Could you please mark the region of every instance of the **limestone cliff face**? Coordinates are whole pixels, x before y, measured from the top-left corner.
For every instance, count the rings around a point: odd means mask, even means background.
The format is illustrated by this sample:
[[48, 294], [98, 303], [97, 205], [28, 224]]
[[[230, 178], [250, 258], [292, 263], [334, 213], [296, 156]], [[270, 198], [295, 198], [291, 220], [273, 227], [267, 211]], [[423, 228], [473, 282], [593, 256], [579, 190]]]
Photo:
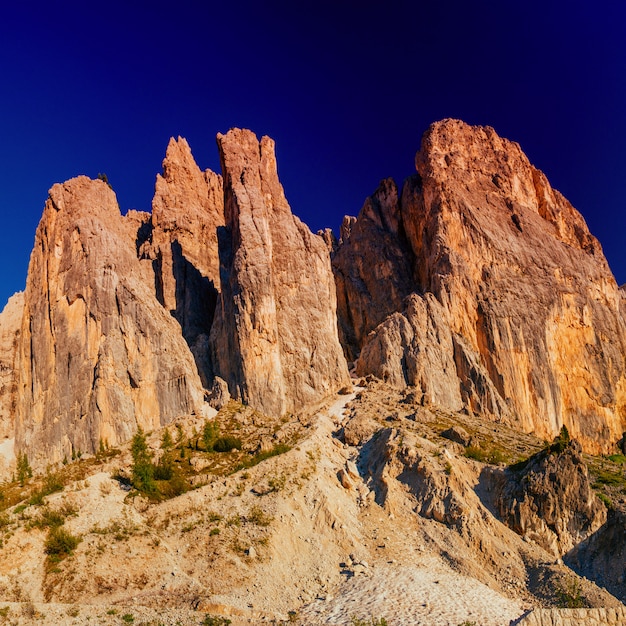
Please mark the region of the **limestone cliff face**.
[[141, 214], [134, 213], [125, 218], [121, 217], [114, 193], [104, 182], [80, 177], [52, 187], [37, 233], [28, 273], [18, 355], [18, 386], [16, 420], [16, 449], [28, 451], [32, 464], [43, 466], [71, 457], [73, 451], [95, 451], [101, 439], [113, 444], [130, 439], [139, 424], [149, 430], [182, 415], [203, 410], [203, 392], [195, 365], [177, 323], [155, 297], [148, 266], [137, 259], [137, 230], [147, 223]]
[[209, 336], [220, 286], [217, 229], [224, 224], [222, 177], [209, 170], [202, 172], [194, 160], [188, 142], [179, 136], [178, 140], [171, 139], [163, 163], [163, 174], [157, 176], [151, 222], [145, 230], [146, 243], [141, 246], [142, 257], [153, 259], [157, 297], [163, 305], [180, 323], [183, 334], [193, 353], [204, 387], [209, 387], [214, 375], [208, 349]]
[[[430, 292], [443, 308], [436, 316], [436, 326], [446, 325], [451, 336], [458, 388], [463, 402], [472, 410], [494, 420], [505, 419], [548, 439], [555, 435], [563, 423], [588, 451], [605, 450], [622, 435], [626, 419], [625, 337], [620, 308], [621, 296], [596, 239], [590, 234], [582, 217], [547, 181], [544, 175], [532, 166], [517, 144], [501, 138], [490, 128], [472, 127], [452, 119], [434, 124], [425, 135], [416, 162], [418, 173], [406, 181], [401, 195], [397, 246], [408, 245], [412, 262], [412, 289], [420, 297]], [[362, 319], [373, 319], [381, 301], [397, 302], [396, 285], [385, 282], [362, 289], [379, 264], [377, 256], [358, 265], [354, 261], [337, 273], [338, 292], [346, 291], [346, 276], [353, 290], [368, 294], [340, 308], [341, 324], [350, 327], [362, 356], [357, 365], [357, 372], [384, 375], [400, 384], [417, 384], [407, 364], [418, 359], [432, 344], [430, 339], [389, 341], [389, 320], [364, 339]], [[334, 258], [355, 256], [352, 235], [367, 218], [360, 214]], [[376, 250], [393, 231], [387, 227], [383, 234], [371, 231]], [[395, 304], [396, 311], [410, 317], [409, 308]], [[423, 390], [432, 388], [432, 381], [422, 379]], [[362, 314], [363, 301], [372, 307]], [[380, 358], [372, 358], [372, 351], [380, 352]], [[381, 343], [380, 332], [388, 337]]]
[[278, 178], [273, 141], [266, 136], [259, 140], [251, 131], [233, 129], [225, 135], [217, 135], [224, 180], [226, 229], [220, 241], [220, 255], [222, 266], [221, 293], [211, 338], [217, 373], [228, 382], [232, 394], [265, 413], [279, 415], [296, 410], [316, 402], [349, 382], [347, 367], [337, 335], [335, 287], [326, 245], [321, 237], [312, 234], [300, 220], [293, 216]]
[[14, 451], [15, 409], [17, 398], [16, 393], [17, 387], [16, 364], [17, 349], [18, 349], [24, 304], [24, 295], [22, 291], [13, 295], [8, 301], [0, 316], [0, 475], [4, 474], [14, 460]]

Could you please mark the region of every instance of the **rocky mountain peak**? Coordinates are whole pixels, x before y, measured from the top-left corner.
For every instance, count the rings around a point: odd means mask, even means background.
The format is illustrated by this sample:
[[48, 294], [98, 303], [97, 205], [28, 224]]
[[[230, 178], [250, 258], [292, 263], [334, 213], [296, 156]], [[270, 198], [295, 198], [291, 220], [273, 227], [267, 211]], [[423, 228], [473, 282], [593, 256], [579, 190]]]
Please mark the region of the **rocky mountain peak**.
[[[468, 410], [495, 420], [508, 420], [551, 439], [564, 423], [589, 452], [609, 449], [622, 434], [625, 400], [623, 355], [625, 336], [619, 308], [621, 297], [600, 247], [581, 216], [528, 160], [518, 144], [499, 137], [491, 127], [472, 127], [456, 119], [434, 123], [425, 134], [416, 159], [417, 173], [405, 181], [397, 208], [400, 226], [397, 235], [373, 208], [380, 205], [380, 189], [368, 200], [333, 259], [339, 297], [339, 322], [348, 357], [359, 356], [357, 371], [362, 374], [372, 373], [400, 385], [419, 385], [428, 401], [458, 409], [457, 388]], [[433, 382], [446, 380], [445, 389]], [[365, 250], [380, 251], [366, 256]], [[437, 387], [442, 393], [431, 395]]]

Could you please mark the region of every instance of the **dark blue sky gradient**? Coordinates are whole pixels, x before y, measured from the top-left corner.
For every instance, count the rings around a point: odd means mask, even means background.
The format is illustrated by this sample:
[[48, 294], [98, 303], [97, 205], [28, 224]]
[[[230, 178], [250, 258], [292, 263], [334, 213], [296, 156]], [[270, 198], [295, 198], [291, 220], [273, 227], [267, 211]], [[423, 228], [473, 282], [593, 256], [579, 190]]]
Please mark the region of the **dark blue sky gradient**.
[[382, 177], [393, 176], [400, 182], [413, 171], [421, 135], [431, 122], [450, 116], [493, 126], [500, 135], [518, 141], [531, 160], [584, 215], [593, 233], [599, 238], [619, 283], [626, 281], [626, 253], [623, 241], [626, 228], [626, 10], [623, 2], [584, 1], [414, 2], [187, 2], [183, 1], [3, 2], [0, 8], [0, 117], [2, 149], [0, 157], [1, 264], [0, 307], [10, 294], [23, 287], [35, 230], [50, 186], [79, 174], [107, 173], [122, 208], [148, 209], [169, 136], [185, 135], [201, 168], [220, 170], [214, 135], [236, 125], [276, 139], [280, 175], [293, 210], [314, 230], [330, 225], [336, 230], [344, 214], [355, 214]]

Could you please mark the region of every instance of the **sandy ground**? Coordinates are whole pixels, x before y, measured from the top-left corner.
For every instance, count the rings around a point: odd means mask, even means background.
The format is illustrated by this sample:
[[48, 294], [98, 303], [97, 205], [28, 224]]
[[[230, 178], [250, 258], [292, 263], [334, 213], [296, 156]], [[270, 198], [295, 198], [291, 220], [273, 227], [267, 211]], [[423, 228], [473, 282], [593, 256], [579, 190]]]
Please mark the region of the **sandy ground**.
[[353, 617], [365, 620], [385, 618], [389, 625], [416, 626], [456, 626], [466, 621], [483, 626], [498, 626], [507, 625], [524, 613], [525, 607], [519, 602], [504, 597], [479, 582], [444, 569], [442, 565], [433, 560], [422, 567], [377, 568], [371, 572], [353, 576], [344, 582], [334, 597], [321, 598], [309, 604], [299, 614], [302, 624], [319, 625], [324, 624], [349, 625]]

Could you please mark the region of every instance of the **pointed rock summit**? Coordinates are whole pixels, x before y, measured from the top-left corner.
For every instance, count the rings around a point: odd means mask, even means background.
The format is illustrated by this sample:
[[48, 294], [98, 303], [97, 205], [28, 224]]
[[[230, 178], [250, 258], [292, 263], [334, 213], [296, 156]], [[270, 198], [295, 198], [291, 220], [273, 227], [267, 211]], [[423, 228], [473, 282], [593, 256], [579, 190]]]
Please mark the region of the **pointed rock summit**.
[[[499, 137], [491, 127], [472, 127], [456, 119], [434, 123], [423, 137], [421, 149], [416, 158], [417, 174], [405, 181], [400, 199], [378, 190], [367, 203], [333, 258], [340, 303], [339, 320], [348, 354], [358, 352], [357, 373], [374, 373], [398, 386], [415, 385], [423, 392], [423, 401], [456, 409], [460, 406], [494, 420], [506, 420], [546, 438], [552, 438], [564, 423], [589, 452], [605, 451], [620, 438], [626, 424], [625, 330], [620, 310], [621, 296], [598, 243], [579, 214], [561, 194], [551, 188], [545, 176], [530, 164], [518, 144]], [[395, 310], [375, 327], [381, 312]], [[390, 275], [392, 279], [376, 281], [371, 276]], [[367, 246], [381, 254], [364, 255]], [[413, 293], [401, 306], [399, 302], [408, 291]]]
[[209, 353], [209, 337], [220, 287], [217, 231], [224, 223], [224, 211], [222, 177], [210, 170], [202, 172], [196, 163], [186, 139], [170, 139], [163, 165], [163, 175], [157, 175], [150, 228], [146, 233], [149, 243], [142, 247], [143, 256], [153, 260], [157, 299], [180, 323], [183, 334], [193, 354], [204, 386], [210, 387], [213, 377], [213, 367]]
[[217, 135], [224, 180], [224, 201], [226, 229], [220, 242], [220, 255], [222, 266], [221, 294], [212, 334], [213, 353], [219, 375], [226, 380], [233, 395], [267, 414], [280, 415], [298, 410], [315, 403], [349, 383], [349, 375], [337, 333], [335, 287], [327, 248], [322, 238], [313, 234], [291, 211], [278, 178], [273, 141], [266, 136], [259, 140], [251, 131], [233, 129], [224, 135]]

